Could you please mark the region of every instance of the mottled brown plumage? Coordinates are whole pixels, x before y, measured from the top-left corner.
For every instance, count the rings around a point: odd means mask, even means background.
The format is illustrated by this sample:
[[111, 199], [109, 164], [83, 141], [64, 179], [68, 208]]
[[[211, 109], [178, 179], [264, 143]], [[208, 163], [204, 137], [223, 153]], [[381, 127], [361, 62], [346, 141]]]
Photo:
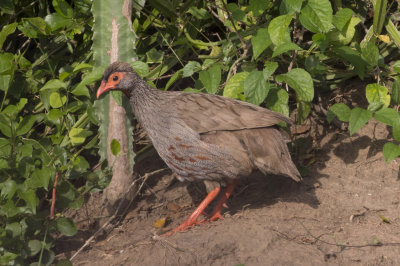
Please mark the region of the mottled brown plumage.
[[[218, 184], [227, 185], [230, 192], [226, 194], [227, 199], [238, 178], [250, 175], [255, 170], [259, 170], [265, 174], [275, 174], [288, 176], [297, 181], [302, 178], [292, 161], [284, 137], [275, 125], [280, 122], [291, 123], [290, 119], [280, 114], [261, 107], [240, 101], [215, 95], [199, 93], [200, 94], [170, 91], [163, 91], [152, 88], [134, 72], [128, 64], [117, 62], [109, 66], [104, 74], [102, 83], [97, 93], [98, 98], [103, 92], [113, 89], [123, 90], [129, 97], [133, 112], [149, 136], [160, 156], [176, 174], [180, 180], [204, 180], [208, 188], [213, 187], [214, 193], [206, 198], [205, 206], [201, 210], [197, 209], [196, 217], [191, 219], [175, 231], [181, 230], [196, 223], [198, 216], [209, 202], [214, 199], [219, 190]], [[215, 219], [220, 217], [220, 211], [225, 202], [221, 202], [214, 210], [212, 215]]]

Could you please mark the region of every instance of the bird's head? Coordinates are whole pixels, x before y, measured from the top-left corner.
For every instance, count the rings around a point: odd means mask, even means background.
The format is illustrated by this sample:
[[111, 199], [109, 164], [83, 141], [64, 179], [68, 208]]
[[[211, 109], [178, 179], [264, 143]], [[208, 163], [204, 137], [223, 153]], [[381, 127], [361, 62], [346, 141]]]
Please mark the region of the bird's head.
[[102, 78], [101, 84], [97, 91], [97, 99], [102, 94], [111, 90], [121, 90], [129, 97], [131, 91], [135, 86], [135, 84], [140, 78], [136, 72], [132, 68], [128, 63], [120, 62], [114, 62], [106, 69]]

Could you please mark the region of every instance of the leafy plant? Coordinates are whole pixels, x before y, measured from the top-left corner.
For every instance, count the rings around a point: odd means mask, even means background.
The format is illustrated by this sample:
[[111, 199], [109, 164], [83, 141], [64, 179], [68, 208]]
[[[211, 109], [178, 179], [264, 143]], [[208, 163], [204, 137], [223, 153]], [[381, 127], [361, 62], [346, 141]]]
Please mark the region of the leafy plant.
[[[390, 106], [391, 102], [397, 106], [400, 102], [398, 97], [400, 86], [398, 75], [400, 71], [398, 68], [400, 61], [396, 61], [393, 65], [392, 70], [382, 62], [390, 60], [390, 58], [386, 52], [388, 48], [395, 45], [400, 48], [400, 43], [398, 38], [399, 34], [392, 21], [386, 19], [387, 8], [387, 1], [381, 0], [374, 2], [374, 10], [373, 25], [371, 25], [366, 37], [359, 47], [361, 58], [364, 62], [366, 69], [377, 76], [378, 83], [367, 84], [365, 91], [365, 96], [369, 104], [367, 109], [356, 107], [352, 109], [342, 103], [338, 103], [332, 106], [329, 111], [327, 116], [328, 122], [331, 122], [336, 115], [340, 121], [349, 122], [350, 135], [352, 135], [367, 123], [372, 117], [381, 122], [393, 128], [393, 136], [396, 141], [400, 143], [400, 117], [396, 107], [392, 109]], [[394, 143], [388, 142], [383, 146], [383, 153], [387, 163], [399, 156], [400, 156], [400, 147]], [[385, 85], [391, 80], [393, 80], [391, 94], [389, 94], [389, 90]], [[389, 35], [380, 35], [384, 25]], [[382, 49], [378, 48], [377, 44], [380, 39], [383, 42]], [[374, 32], [375, 36], [371, 36], [370, 32]]]
[[[58, 214], [54, 220], [49, 219], [51, 196], [55, 176], [59, 175], [55, 207], [59, 212], [64, 208], [80, 208], [83, 203], [83, 195], [103, 182], [103, 187], [107, 181], [101, 171], [93, 172], [90, 169], [96, 156], [96, 145], [98, 137], [96, 129], [97, 120], [93, 114], [92, 97], [86, 85], [94, 82], [91, 62], [90, 41], [92, 34], [90, 29], [91, 19], [86, 16], [90, 9], [90, 1], [74, 1], [74, 7], [62, 0], [55, 0], [50, 4], [37, 1], [29, 5], [23, 1], [9, 1], [1, 6], [0, 59], [0, 190], [0, 265], [34, 263], [50, 265], [54, 259], [54, 236], [61, 234], [68, 236], [76, 234], [76, 227], [70, 219]], [[82, 186], [82, 181], [87, 178], [86, 186]]]

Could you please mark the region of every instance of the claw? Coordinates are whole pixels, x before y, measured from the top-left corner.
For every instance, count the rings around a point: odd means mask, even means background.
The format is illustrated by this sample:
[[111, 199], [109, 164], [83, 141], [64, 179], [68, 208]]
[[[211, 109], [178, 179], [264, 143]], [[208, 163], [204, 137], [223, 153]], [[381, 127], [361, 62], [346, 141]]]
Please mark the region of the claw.
[[[220, 191], [220, 187], [218, 187], [209, 193], [206, 197], [187, 219], [186, 221], [179, 226], [164, 234], [164, 236], [169, 236], [176, 232], [180, 231], [184, 231], [191, 227], [195, 225], [207, 223], [210, 221], [215, 221], [223, 218], [220, 211], [224, 208], [229, 208], [226, 204], [227, 199], [228, 199], [236, 186], [237, 182], [232, 182], [234, 183], [229, 184], [224, 191], [218, 201], [210, 215], [206, 215], [204, 211], [207, 206], [216, 198]], [[203, 219], [199, 221], [196, 219], [202, 214], [208, 216], [208, 219]]]

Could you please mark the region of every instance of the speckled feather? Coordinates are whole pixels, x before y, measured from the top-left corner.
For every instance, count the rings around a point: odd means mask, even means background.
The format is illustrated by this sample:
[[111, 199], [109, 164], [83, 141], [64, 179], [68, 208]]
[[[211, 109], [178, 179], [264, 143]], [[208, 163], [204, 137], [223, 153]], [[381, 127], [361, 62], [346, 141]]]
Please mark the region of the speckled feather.
[[280, 131], [274, 126], [279, 122], [291, 123], [290, 119], [280, 114], [258, 106], [220, 96], [201, 93], [197, 94], [169, 91], [163, 91], [152, 88], [134, 72], [127, 63], [114, 63], [104, 72], [103, 81], [107, 82], [111, 74], [117, 72], [123, 72], [123, 78], [119, 82], [116, 89], [129, 90], [131, 107], [134, 113], [152, 141], [155, 148], [166, 163], [177, 175], [179, 179], [192, 181], [197, 179], [222, 184], [230, 183], [241, 177], [250, 175], [253, 170], [259, 170], [265, 174], [270, 173], [284, 175], [299, 181], [301, 177], [290, 156], [285, 140]]

